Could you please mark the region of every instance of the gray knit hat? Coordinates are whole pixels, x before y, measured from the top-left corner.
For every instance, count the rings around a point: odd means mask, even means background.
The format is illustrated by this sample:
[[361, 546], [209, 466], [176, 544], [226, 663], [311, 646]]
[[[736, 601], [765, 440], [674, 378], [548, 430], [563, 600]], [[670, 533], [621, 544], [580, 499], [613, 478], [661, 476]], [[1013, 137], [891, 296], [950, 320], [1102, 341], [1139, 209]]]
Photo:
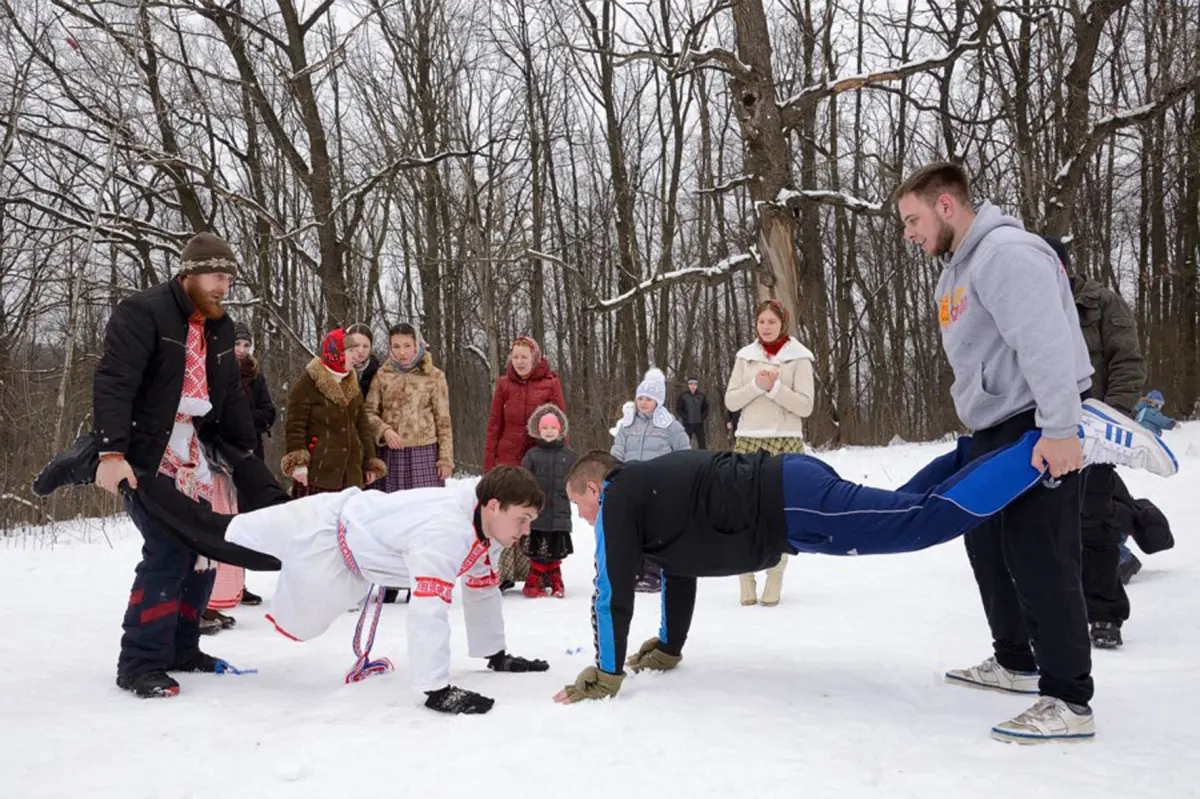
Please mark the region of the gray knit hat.
[[211, 273], [224, 273], [236, 277], [237, 261], [232, 248], [221, 238], [209, 232], [201, 232], [192, 237], [185, 246], [182, 253], [179, 274], [184, 276]]

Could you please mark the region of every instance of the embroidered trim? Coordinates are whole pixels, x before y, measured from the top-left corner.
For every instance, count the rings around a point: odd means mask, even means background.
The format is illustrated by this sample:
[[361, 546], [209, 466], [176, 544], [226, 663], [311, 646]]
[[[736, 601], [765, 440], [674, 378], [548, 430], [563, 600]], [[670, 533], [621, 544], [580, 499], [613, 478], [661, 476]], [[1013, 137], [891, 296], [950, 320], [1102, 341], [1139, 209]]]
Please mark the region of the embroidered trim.
[[415, 580], [413, 595], [420, 597], [438, 597], [448, 604], [452, 602], [453, 583], [432, 577], [425, 577], [417, 576]]
[[499, 586], [500, 580], [498, 573], [493, 570], [485, 577], [475, 577], [469, 576], [465, 578], [464, 583], [467, 588], [472, 589], [484, 589]]
[[346, 528], [344, 523], [339, 519], [337, 525], [337, 538], [340, 551], [346, 566], [356, 575], [361, 576], [360, 570], [346, 541]]
[[481, 557], [485, 556], [489, 550], [489, 545], [476, 539], [473, 544], [467, 556], [464, 560], [456, 576], [461, 576], [474, 567]]

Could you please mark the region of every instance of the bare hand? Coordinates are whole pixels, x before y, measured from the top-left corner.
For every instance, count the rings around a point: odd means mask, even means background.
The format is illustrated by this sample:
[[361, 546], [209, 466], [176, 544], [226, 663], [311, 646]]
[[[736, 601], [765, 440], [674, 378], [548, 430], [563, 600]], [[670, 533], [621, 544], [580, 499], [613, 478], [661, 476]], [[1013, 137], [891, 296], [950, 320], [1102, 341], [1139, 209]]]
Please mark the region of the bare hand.
[[403, 440], [395, 430], [389, 429], [384, 433], [384, 439], [387, 446], [392, 449], [399, 449], [403, 447]]
[[1082, 446], [1080, 440], [1074, 436], [1064, 439], [1051, 439], [1041, 436], [1032, 451], [1031, 465], [1038, 470], [1049, 470], [1052, 477], [1057, 478], [1063, 475], [1081, 468], [1083, 460]]
[[565, 688], [554, 695], [553, 699], [555, 703], [564, 704], [569, 704], [574, 702], [569, 697]]
[[382, 476], [378, 472], [371, 470], [365, 471], [365, 484], [369, 485], [377, 480]]
[[440, 465], [437, 468], [437, 472], [439, 480], [444, 482], [445, 480], [449, 479], [452, 473], [452, 466]]
[[303, 486], [308, 486], [307, 472], [294, 472], [292, 476], [293, 481]]
[[759, 371], [755, 377], [755, 382], [759, 387], [765, 391], [770, 391], [773, 387], [778, 378], [779, 374], [776, 370], [763, 369]]
[[124, 481], [129, 483], [130, 488], [136, 489], [138, 484], [132, 469], [128, 462], [123, 458], [109, 458], [100, 462], [96, 473], [95, 482], [97, 486], [115, 496], [119, 496], [119, 485]]

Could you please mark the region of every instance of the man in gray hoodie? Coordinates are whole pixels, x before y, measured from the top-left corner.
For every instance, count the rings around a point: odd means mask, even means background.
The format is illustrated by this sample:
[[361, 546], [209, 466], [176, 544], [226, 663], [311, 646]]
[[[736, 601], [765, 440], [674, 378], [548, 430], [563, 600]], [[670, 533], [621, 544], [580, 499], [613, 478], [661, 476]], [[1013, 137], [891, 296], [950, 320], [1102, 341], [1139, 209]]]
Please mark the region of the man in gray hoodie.
[[1049, 244], [986, 201], [973, 208], [966, 173], [954, 164], [940, 163], [925, 166], [906, 179], [895, 194], [906, 237], [942, 263], [943, 270], [935, 293], [944, 349], [954, 372], [952, 396], [960, 421], [973, 432], [974, 457], [1011, 443], [1032, 429], [1042, 433], [1032, 455], [1034, 467], [1047, 467], [1052, 477], [964, 538], [994, 642], [994, 656], [971, 668], [946, 672], [949, 682], [1014, 693], [1042, 694], [1030, 709], [992, 729], [993, 737], [1008, 741], [1029, 742], [1093, 737], [1091, 658], [1087, 616], [1081, 585], [1080, 477], [1081, 446], [1074, 432], [1081, 419], [1081, 400], [1090, 387], [1093, 369], [1082, 334], [1068, 277]]

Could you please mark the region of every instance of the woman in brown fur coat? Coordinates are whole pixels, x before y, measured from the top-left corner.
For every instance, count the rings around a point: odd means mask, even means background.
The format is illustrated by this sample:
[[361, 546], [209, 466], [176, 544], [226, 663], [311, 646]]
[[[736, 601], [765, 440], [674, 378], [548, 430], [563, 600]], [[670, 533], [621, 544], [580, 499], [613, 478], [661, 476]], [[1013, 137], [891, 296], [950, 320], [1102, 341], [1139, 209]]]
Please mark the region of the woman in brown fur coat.
[[338, 329], [326, 335], [322, 341], [320, 357], [312, 359], [290, 391], [286, 424], [286, 453], [281, 462], [282, 472], [292, 479], [292, 496], [299, 497], [316, 493], [340, 491], [348, 487], [361, 487], [386, 473], [386, 465], [376, 457], [371, 433], [358, 383], [345, 360], [345, 331]]

